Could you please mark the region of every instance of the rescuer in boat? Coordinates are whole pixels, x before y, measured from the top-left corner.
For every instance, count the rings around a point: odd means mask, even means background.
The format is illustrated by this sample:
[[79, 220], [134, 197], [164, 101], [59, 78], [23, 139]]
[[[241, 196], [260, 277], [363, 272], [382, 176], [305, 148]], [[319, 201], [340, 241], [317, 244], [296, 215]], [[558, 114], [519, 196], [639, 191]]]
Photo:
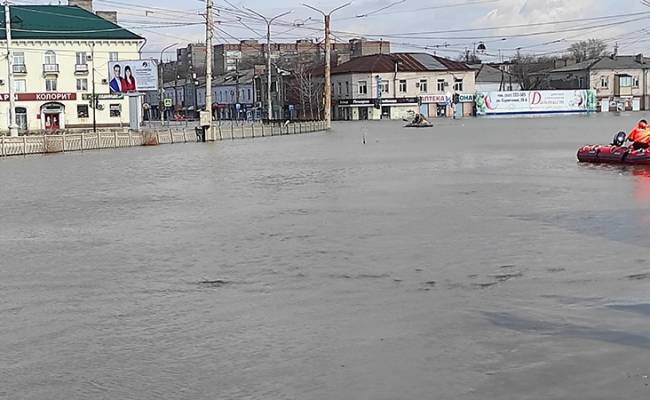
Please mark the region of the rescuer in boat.
[[427, 119], [420, 113], [417, 113], [411, 123], [415, 125], [428, 125], [429, 123]]
[[632, 129], [628, 135], [627, 140], [633, 142], [632, 146], [634, 150], [647, 149], [650, 145], [650, 132], [648, 128], [647, 120], [643, 119], [638, 122], [636, 127]]

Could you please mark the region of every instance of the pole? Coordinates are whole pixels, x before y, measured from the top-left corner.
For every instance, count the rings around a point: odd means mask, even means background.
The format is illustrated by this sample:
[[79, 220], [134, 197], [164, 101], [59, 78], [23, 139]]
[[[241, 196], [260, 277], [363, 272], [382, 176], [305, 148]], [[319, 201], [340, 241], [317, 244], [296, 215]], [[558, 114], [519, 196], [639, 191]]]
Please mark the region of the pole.
[[[239, 73], [238, 66], [239, 60], [237, 57], [235, 60], [235, 64], [236, 92], [236, 120], [240, 120], [240, 111], [241, 107], [240, 100], [240, 96], [239, 77]], [[240, 108], [238, 110], [237, 108], [237, 104], [240, 104]]]
[[[267, 113], [267, 117], [269, 121], [273, 119], [272, 116], [272, 107], [271, 86], [272, 88], [271, 81], [272, 77], [271, 68], [271, 55], [270, 42], [271, 28], [271, 24], [267, 22], [267, 105], [268, 109]], [[276, 91], [277, 89], [277, 83], [276, 85]]]
[[206, 94], [205, 109], [209, 112], [210, 116], [207, 127], [206, 140], [212, 141], [216, 139], [212, 135], [212, 69], [213, 62], [212, 57], [212, 53], [213, 23], [212, 19], [213, 7], [213, 0], [206, 0], [206, 18], [207, 20], [206, 29]]
[[325, 89], [325, 97], [324, 118], [326, 122], [326, 128], [329, 129], [331, 128], [331, 95], [331, 59], [330, 28], [330, 15], [328, 14], [324, 16], [325, 28]]
[[91, 107], [93, 115], [93, 132], [96, 133], [96, 109], [97, 103], [95, 83], [95, 64], [94, 49], [95, 45], [94, 42], [91, 42], [91, 51], [92, 73], [92, 90]]
[[327, 13], [312, 6], [303, 3], [304, 6], [322, 14], [324, 18], [325, 32], [325, 79], [324, 96], [325, 100], [324, 115], [326, 129], [331, 129], [331, 95], [332, 97], [331, 88], [331, 50], [330, 35], [331, 37], [330, 26], [331, 14], [341, 9], [350, 5], [349, 2], [333, 9]]
[[164, 81], [163, 54], [166, 50], [178, 44], [179, 43], [174, 43], [162, 49], [160, 54], [159, 71], [159, 105], [160, 115], [161, 127], [163, 126], [164, 120]]
[[8, 116], [9, 118], [8, 125], [10, 136], [18, 136], [18, 130], [15, 121], [15, 89], [13, 83], [13, 56], [11, 46], [12, 46], [11, 29], [11, 24], [10, 9], [8, 0], [4, 0], [5, 23], [6, 41], [7, 55], [8, 75], [9, 97], [9, 111]]
[[[270, 121], [272, 118], [272, 109], [271, 86], [271, 51], [270, 47], [271, 29], [271, 25], [276, 19], [291, 13], [293, 11], [288, 11], [275, 16], [270, 19], [260, 14], [253, 10], [247, 8], [245, 9], [253, 13], [259, 17], [264, 20], [267, 25], [267, 80], [268, 80], [267, 84], [268, 120]], [[276, 91], [280, 91], [279, 90], [278, 86], [276, 82]]]

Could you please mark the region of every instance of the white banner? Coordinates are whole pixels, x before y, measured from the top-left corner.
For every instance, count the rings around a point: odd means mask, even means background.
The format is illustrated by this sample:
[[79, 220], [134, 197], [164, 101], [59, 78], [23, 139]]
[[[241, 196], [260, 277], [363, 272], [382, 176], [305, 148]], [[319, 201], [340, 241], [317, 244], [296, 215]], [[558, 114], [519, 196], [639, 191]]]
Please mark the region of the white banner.
[[476, 100], [477, 115], [512, 114], [535, 113], [552, 113], [585, 112], [596, 110], [596, 95], [594, 90], [546, 90], [542, 91], [509, 91], [497, 92], [477, 93]]
[[154, 91], [158, 90], [158, 70], [156, 61], [152, 59], [147, 59], [143, 60], [132, 60], [109, 62], [109, 85], [111, 93], [125, 93], [147, 91]]

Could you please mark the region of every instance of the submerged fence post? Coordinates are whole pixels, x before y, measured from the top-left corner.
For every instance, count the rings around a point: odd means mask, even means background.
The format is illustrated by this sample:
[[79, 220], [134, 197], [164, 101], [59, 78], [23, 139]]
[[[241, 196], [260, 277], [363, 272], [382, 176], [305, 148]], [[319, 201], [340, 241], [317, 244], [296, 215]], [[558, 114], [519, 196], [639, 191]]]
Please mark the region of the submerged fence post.
[[62, 151], [65, 152], [66, 138], [65, 131], [62, 135]]
[[3, 156], [5, 156], [5, 136], [4, 133], [1, 137], [0, 135], [0, 149], [1, 153], [0, 154]]
[[[27, 146], [26, 135], [23, 135], [23, 155], [26, 155], [27, 153]], [[44, 146], [44, 153], [46, 149], [46, 146]]]
[[114, 134], [114, 148], [117, 148], [118, 146], [118, 140], [117, 131], [115, 131]]

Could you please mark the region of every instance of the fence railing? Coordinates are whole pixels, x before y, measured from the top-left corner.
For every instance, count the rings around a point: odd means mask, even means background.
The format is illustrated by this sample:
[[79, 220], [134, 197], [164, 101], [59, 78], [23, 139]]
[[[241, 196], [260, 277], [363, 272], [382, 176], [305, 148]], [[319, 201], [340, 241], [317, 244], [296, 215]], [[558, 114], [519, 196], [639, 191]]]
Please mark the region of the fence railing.
[[[5, 156], [90, 150], [148, 145], [196, 142], [197, 138], [195, 129], [185, 128], [172, 128], [168, 129], [146, 130], [142, 132], [104, 132], [88, 133], [84, 132], [71, 134], [67, 133], [56, 135], [33, 135], [16, 137], [0, 136], [0, 156]], [[219, 126], [212, 127], [215, 140], [224, 140], [263, 137], [306, 133], [326, 130], [326, 124], [322, 120], [278, 125], [263, 125], [263, 124]]]

